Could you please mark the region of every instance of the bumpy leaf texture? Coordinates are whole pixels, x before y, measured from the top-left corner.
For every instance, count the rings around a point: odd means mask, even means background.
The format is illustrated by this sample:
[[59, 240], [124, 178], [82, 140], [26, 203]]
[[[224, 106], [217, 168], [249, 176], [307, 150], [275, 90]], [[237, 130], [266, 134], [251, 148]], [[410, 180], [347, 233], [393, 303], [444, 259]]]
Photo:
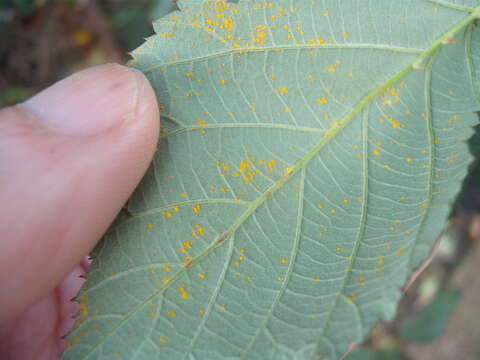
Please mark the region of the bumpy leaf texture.
[[283, 360], [339, 359], [351, 343], [361, 342], [378, 321], [392, 319], [406, 279], [428, 254], [449, 213], [449, 203], [455, 198], [471, 158], [465, 144], [477, 119], [473, 111], [479, 109], [477, 75], [479, 36], [474, 20], [480, 13], [479, 0], [241, 0], [236, 4], [220, 1], [178, 0], [179, 10], [154, 23], [156, 34], [133, 53], [132, 65], [146, 73], [156, 90], [161, 107], [162, 132], [159, 150], [145, 178], [122, 214], [94, 252], [95, 261], [79, 299], [82, 307], [65, 359], [231, 360], [236, 359]]

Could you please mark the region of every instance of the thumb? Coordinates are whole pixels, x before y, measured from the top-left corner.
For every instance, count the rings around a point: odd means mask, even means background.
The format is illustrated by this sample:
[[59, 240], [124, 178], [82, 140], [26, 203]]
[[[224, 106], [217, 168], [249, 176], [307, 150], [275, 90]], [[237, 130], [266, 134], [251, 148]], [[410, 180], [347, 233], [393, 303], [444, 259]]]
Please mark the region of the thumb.
[[0, 110], [0, 203], [2, 207], [0, 219], [0, 285], [0, 321], [10, 318], [38, 300], [57, 285], [90, 251], [111, 223], [144, 174], [156, 148], [159, 130], [158, 108], [152, 88], [142, 73], [117, 65], [104, 65], [80, 72], [48, 88], [23, 104]]

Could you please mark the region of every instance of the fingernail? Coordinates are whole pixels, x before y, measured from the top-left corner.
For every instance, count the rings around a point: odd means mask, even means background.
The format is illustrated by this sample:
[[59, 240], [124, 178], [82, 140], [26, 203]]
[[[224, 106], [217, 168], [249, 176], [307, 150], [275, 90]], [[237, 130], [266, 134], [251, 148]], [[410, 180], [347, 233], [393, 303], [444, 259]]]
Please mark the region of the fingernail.
[[107, 64], [88, 69], [75, 74], [49, 87], [19, 106], [23, 108], [49, 128], [59, 133], [70, 135], [93, 135], [102, 133], [127, 121], [134, 118], [138, 101], [139, 92], [144, 85], [144, 77], [140, 72], [117, 64]]

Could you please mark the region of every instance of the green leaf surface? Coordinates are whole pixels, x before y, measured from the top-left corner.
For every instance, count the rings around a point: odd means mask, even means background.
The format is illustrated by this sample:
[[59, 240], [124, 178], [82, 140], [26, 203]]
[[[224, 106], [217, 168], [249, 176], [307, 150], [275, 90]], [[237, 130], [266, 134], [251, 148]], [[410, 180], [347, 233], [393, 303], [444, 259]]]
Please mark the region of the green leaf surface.
[[443, 292], [428, 305], [418, 313], [405, 320], [405, 322], [401, 324], [400, 331], [401, 335], [407, 340], [411, 342], [430, 342], [442, 335], [447, 325], [449, 320], [461, 298], [461, 294], [458, 289], [454, 289]]
[[473, 23], [480, 12], [480, 1], [378, 0], [279, 0], [273, 1], [240, 0], [237, 5], [220, 1], [178, 0], [179, 10], [154, 23], [156, 34], [134, 52], [131, 65], [145, 72], [156, 89], [162, 113], [162, 132], [159, 149], [144, 180], [127, 205], [122, 218], [118, 219], [94, 252], [95, 260], [79, 298], [82, 307], [64, 359], [125, 359], [210, 360], [239, 359], [280, 360], [339, 359], [352, 343], [363, 341], [378, 320], [391, 320], [407, 278], [429, 253], [450, 210], [449, 204], [458, 192], [471, 158], [465, 140], [470, 137], [479, 105], [476, 94], [477, 31]]

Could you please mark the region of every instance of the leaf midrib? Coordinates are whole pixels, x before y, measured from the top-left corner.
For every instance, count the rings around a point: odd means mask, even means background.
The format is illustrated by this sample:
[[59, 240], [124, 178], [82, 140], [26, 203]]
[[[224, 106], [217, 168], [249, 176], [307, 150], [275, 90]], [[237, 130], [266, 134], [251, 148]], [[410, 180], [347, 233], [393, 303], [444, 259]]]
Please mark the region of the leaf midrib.
[[174, 274], [169, 282], [163, 285], [156, 291], [124, 316], [122, 320], [110, 330], [85, 354], [84, 359], [86, 359], [95, 352], [97, 348], [104, 344], [109, 338], [114, 333], [135, 314], [156, 297], [163, 293], [171, 284], [176, 282], [184, 273], [193, 267], [204, 259], [218, 247], [225, 243], [252, 214], [270, 197], [278, 190], [282, 188], [291, 178], [307, 164], [356, 117], [363, 110], [378, 96], [385, 92], [386, 90], [415, 69], [423, 69], [427, 60], [437, 51], [441, 48], [476, 19], [480, 14], [480, 6], [477, 6], [471, 13], [436, 40], [417, 57], [417, 59], [383, 84], [369, 93], [360, 101], [357, 104], [350, 113], [341, 120], [335, 128], [329, 130], [321, 140], [291, 168], [290, 172], [282, 177], [266, 191], [260, 196], [256, 200], [252, 201], [249, 207], [227, 231], [219, 235], [215, 241], [208, 247], [191, 261], [188, 267], [186, 267]]

